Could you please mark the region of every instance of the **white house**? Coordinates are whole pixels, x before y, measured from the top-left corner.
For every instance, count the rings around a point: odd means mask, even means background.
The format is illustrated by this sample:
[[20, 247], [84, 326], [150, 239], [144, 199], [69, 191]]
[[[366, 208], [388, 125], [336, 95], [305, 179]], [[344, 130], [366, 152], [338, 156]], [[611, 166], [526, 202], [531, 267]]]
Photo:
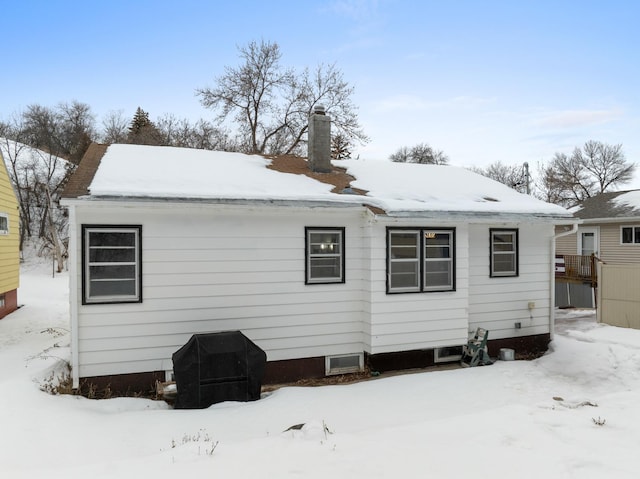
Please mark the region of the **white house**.
[[267, 353], [266, 383], [356, 370], [366, 366], [379, 371], [428, 365], [454, 357], [471, 332], [480, 326], [488, 329], [492, 354], [500, 347], [513, 347], [517, 352], [545, 351], [553, 328], [554, 226], [574, 222], [567, 210], [518, 193], [499, 183], [458, 167], [351, 160], [330, 163], [312, 151], [309, 160], [293, 157], [267, 158], [255, 155], [139, 145], [92, 145], [68, 186], [63, 204], [69, 208], [72, 365], [74, 388], [84, 379], [93, 383], [140, 387], [163, 379], [172, 368], [171, 356], [195, 333], [240, 330]]

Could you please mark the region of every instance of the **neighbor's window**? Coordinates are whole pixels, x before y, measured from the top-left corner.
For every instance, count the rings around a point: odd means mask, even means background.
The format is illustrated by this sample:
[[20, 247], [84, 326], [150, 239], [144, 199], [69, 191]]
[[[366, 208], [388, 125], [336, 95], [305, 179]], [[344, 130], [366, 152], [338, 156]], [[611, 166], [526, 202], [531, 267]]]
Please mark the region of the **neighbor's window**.
[[306, 239], [306, 284], [331, 283], [340, 283], [345, 281], [344, 276], [345, 269], [344, 252], [344, 244], [345, 228], [321, 228], [305, 227]]
[[640, 243], [640, 226], [622, 226], [621, 229], [621, 244], [636, 244]]
[[141, 277], [141, 226], [99, 226], [83, 225], [82, 229], [83, 257], [83, 304], [93, 303], [142, 302]]
[[7, 214], [5, 213], [1, 213], [0, 211], [0, 235], [7, 235], [9, 231], [9, 218]]
[[490, 229], [490, 277], [518, 276], [518, 229]]
[[388, 292], [398, 293], [402, 292], [439, 291], [455, 290], [454, 271], [455, 229], [442, 229], [420, 228], [418, 229], [388, 229], [388, 262], [387, 266]]

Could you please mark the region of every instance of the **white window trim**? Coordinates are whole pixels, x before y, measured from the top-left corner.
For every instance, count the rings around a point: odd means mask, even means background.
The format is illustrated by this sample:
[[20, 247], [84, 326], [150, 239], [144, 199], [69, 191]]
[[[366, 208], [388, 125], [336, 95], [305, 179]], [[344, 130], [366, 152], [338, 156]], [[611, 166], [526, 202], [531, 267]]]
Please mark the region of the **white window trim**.
[[[446, 291], [454, 289], [453, 271], [454, 243], [453, 230], [445, 229], [423, 229], [423, 238], [425, 241], [422, 246], [425, 251], [422, 253], [424, 254], [423, 291], [427, 292], [436, 291]], [[426, 249], [427, 248], [425, 235], [427, 232], [435, 234], [447, 234], [449, 237], [448, 247], [450, 252], [449, 258], [427, 258]], [[451, 280], [449, 285], [426, 286], [426, 276], [428, 272], [427, 264], [430, 262], [436, 263], [448, 263]]]
[[[438, 363], [451, 362], [458, 361], [462, 359], [462, 353], [463, 345], [450, 346], [437, 348], [434, 349], [434, 363]], [[446, 354], [445, 351], [452, 348], [460, 348], [460, 354]]]
[[9, 233], [9, 223], [10, 223], [8, 214], [3, 212], [0, 212], [0, 218], [4, 219], [4, 222], [6, 222], [6, 228], [0, 228], [0, 235], [8, 235]]
[[[490, 277], [515, 277], [519, 276], [519, 236], [517, 228], [495, 228], [490, 230]], [[513, 238], [512, 243], [514, 246], [513, 252], [498, 252], [494, 251], [494, 234], [512, 234]], [[509, 255], [513, 256], [513, 261], [514, 269], [509, 271], [495, 271], [495, 254]]]
[[[361, 352], [357, 353], [353, 353], [337, 355], [325, 356], [325, 375], [335, 375], [359, 372], [364, 369], [364, 354]], [[357, 355], [358, 361], [358, 366], [338, 368], [331, 368], [331, 359], [346, 357], [353, 357]]]
[[623, 229], [626, 228], [631, 228], [632, 230], [632, 240], [634, 240], [636, 235], [636, 231], [634, 230], [639, 229], [638, 233], [640, 236], [640, 225], [621, 225], [620, 228], [620, 245], [623, 246], [640, 246], [640, 243], [637, 243], [633, 241], [631, 242], [623, 242]]
[[[345, 229], [341, 227], [305, 227], [305, 284], [320, 284], [345, 283]], [[338, 234], [339, 253], [316, 255], [312, 254], [310, 250], [312, 234]], [[314, 258], [339, 258], [339, 271], [338, 276], [320, 277], [311, 277], [312, 268], [311, 263]]]
[[[86, 305], [91, 304], [121, 303], [132, 302], [142, 302], [141, 267], [141, 243], [142, 227], [139, 225], [82, 225], [82, 236], [83, 250], [82, 254], [83, 268], [82, 274], [83, 288], [82, 302]], [[133, 263], [135, 267], [135, 293], [130, 295], [90, 296], [90, 283], [91, 279], [90, 270], [90, 266], [96, 266], [89, 261], [90, 234], [94, 232], [107, 233], [135, 233], [135, 244], [134, 246], [135, 258]]]
[[[399, 293], [408, 292], [421, 292], [420, 277], [421, 273], [420, 254], [421, 245], [419, 229], [394, 229], [392, 230], [388, 230], [388, 237], [387, 241], [388, 245], [388, 258], [389, 258], [387, 267], [388, 271], [388, 285], [389, 292]], [[393, 263], [414, 263], [417, 269], [416, 282], [416, 286], [402, 287], [393, 287], [391, 283], [392, 278], [391, 267]], [[394, 234], [404, 234], [402, 235], [413, 234], [416, 238], [416, 257], [412, 258], [392, 258], [391, 253], [392, 244], [391, 239]]]

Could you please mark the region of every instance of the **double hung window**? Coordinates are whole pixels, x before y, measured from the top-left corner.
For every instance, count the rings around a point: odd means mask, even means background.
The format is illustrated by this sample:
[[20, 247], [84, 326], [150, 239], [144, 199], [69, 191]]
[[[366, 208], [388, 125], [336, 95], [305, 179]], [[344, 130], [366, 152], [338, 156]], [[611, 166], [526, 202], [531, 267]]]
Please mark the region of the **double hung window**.
[[387, 290], [394, 293], [407, 292], [449, 291], [455, 289], [455, 229], [422, 228], [412, 229], [401, 229], [389, 228], [387, 238], [387, 255], [388, 259], [387, 268]]
[[518, 229], [490, 229], [490, 277], [518, 276]]
[[308, 227], [305, 229], [306, 237], [306, 284], [331, 283], [343, 283], [345, 280], [344, 242], [345, 232], [345, 228], [320, 228]]
[[93, 303], [142, 302], [141, 275], [141, 226], [99, 226], [83, 225], [82, 230], [83, 268], [83, 304]]

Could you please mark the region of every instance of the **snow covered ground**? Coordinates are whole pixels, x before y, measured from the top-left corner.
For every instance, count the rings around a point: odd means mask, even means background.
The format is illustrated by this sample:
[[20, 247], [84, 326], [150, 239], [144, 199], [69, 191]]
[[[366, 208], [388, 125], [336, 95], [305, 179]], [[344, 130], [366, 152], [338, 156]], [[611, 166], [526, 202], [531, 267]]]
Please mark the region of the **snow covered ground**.
[[[51, 376], [59, 374], [69, 354], [67, 275], [52, 277], [50, 265], [28, 262], [23, 265], [19, 300], [23, 307], [0, 322], [0, 478], [147, 478], [206, 477], [229, 478], [393, 478], [397, 477], [534, 478], [637, 478], [640, 474], [640, 331], [596, 324], [592, 311], [561, 312], [550, 353], [535, 361], [498, 361], [492, 366], [401, 375], [348, 385], [282, 388], [253, 403], [222, 403], [203, 410], [173, 410], [162, 402], [129, 398], [93, 400], [67, 395], [54, 396], [41, 391]], [[304, 422], [301, 430], [286, 430]]]

